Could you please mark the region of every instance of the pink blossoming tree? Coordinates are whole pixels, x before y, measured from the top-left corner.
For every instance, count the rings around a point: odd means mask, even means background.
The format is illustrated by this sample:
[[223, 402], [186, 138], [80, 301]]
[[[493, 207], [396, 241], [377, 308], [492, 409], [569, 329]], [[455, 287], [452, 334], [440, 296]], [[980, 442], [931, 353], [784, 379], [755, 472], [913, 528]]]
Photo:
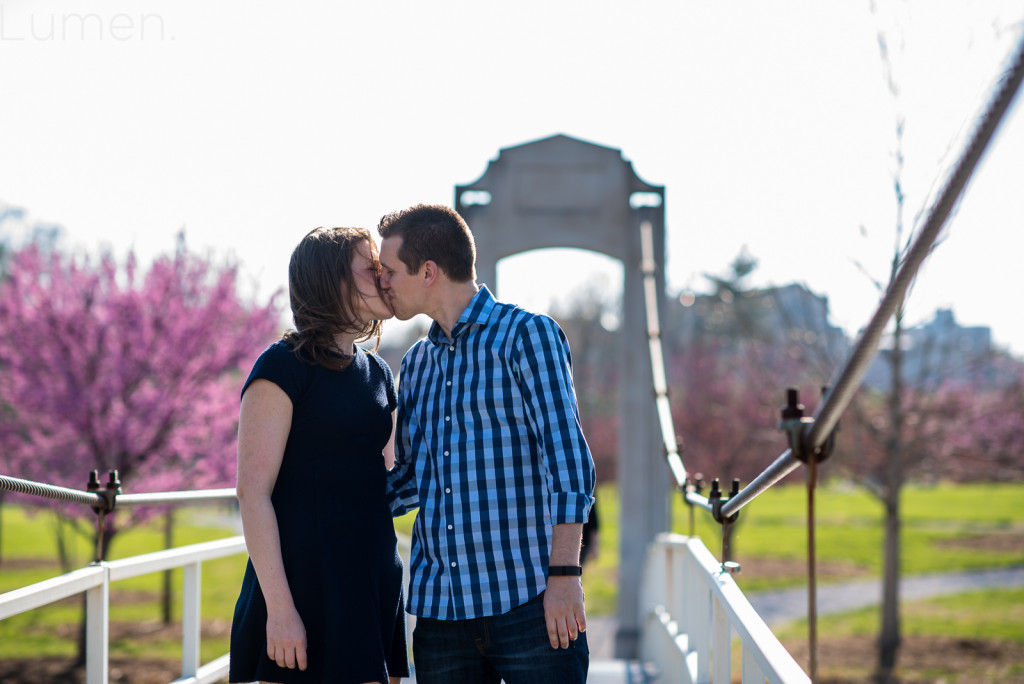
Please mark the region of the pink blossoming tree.
[[[121, 264], [109, 252], [96, 260], [30, 245], [9, 254], [7, 278], [0, 284], [0, 446], [11, 476], [80, 489], [85, 487], [90, 470], [119, 471], [125, 492], [165, 491], [233, 486], [238, 393], [249, 365], [274, 336], [280, 321], [274, 299], [262, 306], [243, 299], [238, 292], [236, 266], [216, 264], [187, 250], [181, 240], [175, 254], [159, 258], [147, 269], [140, 269], [133, 253]], [[50, 505], [65, 520], [96, 518], [88, 507], [63, 505], [33, 497], [29, 503]], [[109, 519], [103, 547], [103, 557], [118, 527]], [[145, 511], [117, 510], [117, 517], [144, 515]]]

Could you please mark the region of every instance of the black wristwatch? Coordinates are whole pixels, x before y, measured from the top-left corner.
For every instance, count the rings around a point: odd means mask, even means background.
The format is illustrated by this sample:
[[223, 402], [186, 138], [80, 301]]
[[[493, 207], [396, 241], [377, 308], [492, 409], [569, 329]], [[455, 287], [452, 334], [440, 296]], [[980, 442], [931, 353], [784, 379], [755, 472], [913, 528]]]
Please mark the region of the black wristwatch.
[[568, 565], [556, 566], [549, 566], [548, 573], [548, 577], [557, 576], [582, 576], [582, 566], [574, 566]]

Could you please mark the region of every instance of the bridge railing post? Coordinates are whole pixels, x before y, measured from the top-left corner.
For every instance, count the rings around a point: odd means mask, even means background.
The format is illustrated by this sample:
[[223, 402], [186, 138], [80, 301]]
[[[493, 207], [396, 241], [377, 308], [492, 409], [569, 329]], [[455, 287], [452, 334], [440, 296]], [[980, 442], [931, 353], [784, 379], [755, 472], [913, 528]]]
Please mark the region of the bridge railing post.
[[198, 560], [183, 566], [183, 597], [182, 620], [182, 677], [192, 677], [196, 675], [200, 665], [201, 622], [201, 564]]
[[718, 599], [712, 601], [712, 637], [711, 652], [713, 680], [715, 684], [731, 684], [731, 630], [728, 616]]
[[692, 567], [688, 560], [685, 548], [677, 544], [667, 544], [667, 553], [670, 561], [668, 581], [671, 587], [671, 593], [666, 604], [671, 613], [680, 624], [681, 631], [685, 631], [685, 617], [688, 613], [686, 588], [692, 581]]
[[103, 562], [95, 564], [103, 567], [102, 583], [85, 590], [86, 616], [86, 684], [108, 684], [109, 660], [109, 596], [110, 574]]
[[691, 649], [697, 656], [696, 682], [710, 682], [710, 661], [708, 657], [711, 645], [712, 610], [711, 601], [711, 591], [704, 573], [696, 566], [696, 562], [692, 561], [695, 566], [693, 576], [688, 588], [688, 597], [689, 609], [687, 632], [691, 645]]
[[[668, 578], [665, 572], [665, 564], [661, 556], [669, 551], [656, 540], [647, 549], [647, 561], [644, 566], [640, 591], [640, 624], [643, 631], [650, 621], [660, 621], [661, 616], [658, 612], [658, 607], [664, 600], [664, 592]], [[669, 653], [660, 629], [654, 628], [645, 631], [658, 635], [653, 639], [641, 638], [641, 658], [647, 661], [665, 663]]]

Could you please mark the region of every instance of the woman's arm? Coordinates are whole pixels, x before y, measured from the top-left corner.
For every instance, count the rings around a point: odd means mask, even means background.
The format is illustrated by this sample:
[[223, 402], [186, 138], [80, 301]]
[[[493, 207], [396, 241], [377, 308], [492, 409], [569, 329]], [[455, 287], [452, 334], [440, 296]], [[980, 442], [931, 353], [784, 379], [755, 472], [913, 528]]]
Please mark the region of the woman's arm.
[[281, 464], [291, 425], [292, 405], [290, 398], [280, 387], [270, 381], [257, 379], [249, 385], [242, 397], [239, 424], [237, 482], [237, 493], [248, 552], [258, 578], [267, 606], [267, 655], [282, 667], [306, 669], [306, 639], [304, 626], [294, 604], [283, 565], [278, 525], [271, 497]]
[[388, 441], [383, 450], [383, 454], [385, 461], [385, 467], [389, 470], [395, 465], [395, 438], [396, 412], [392, 411], [392, 430]]

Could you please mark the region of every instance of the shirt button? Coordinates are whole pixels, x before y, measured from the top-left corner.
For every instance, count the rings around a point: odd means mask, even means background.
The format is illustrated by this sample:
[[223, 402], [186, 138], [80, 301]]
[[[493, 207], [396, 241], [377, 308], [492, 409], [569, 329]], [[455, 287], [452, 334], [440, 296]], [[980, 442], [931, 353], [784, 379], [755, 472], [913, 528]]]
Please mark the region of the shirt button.
[[451, 489], [446, 487], [445, 492], [446, 493], [450, 494], [451, 493]]
[[456, 562], [452, 561], [454, 562], [451, 562], [451, 567], [456, 567]]
[[447, 381], [446, 384], [447, 386], [451, 386], [452, 384], [452, 382], [451, 381]]
[[456, 350], [455, 349], [454, 345], [450, 346], [449, 345], [449, 350], [452, 351]]
[[444, 453], [444, 456], [449, 456], [450, 452], [446, 450], [446, 451], [442, 452]]
[[453, 525], [449, 524], [447, 527], [448, 530], [453, 530]]
[[445, 420], [446, 422], [450, 421], [450, 416], [445, 416]]

